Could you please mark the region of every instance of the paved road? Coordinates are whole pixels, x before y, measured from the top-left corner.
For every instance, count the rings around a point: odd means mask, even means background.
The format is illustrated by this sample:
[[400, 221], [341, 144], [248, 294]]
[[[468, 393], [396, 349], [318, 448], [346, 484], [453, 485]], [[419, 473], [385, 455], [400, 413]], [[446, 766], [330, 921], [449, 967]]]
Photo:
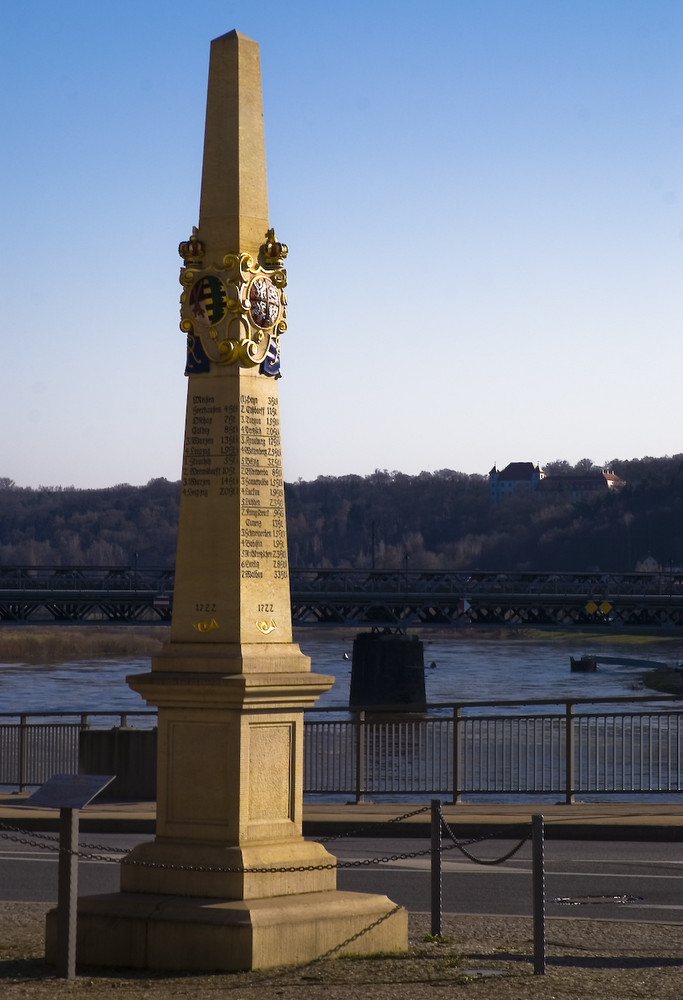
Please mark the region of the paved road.
[[[547, 916], [683, 922], [683, 844], [591, 841], [548, 841], [545, 846]], [[531, 915], [531, 848], [528, 842], [516, 856], [498, 866], [477, 866], [454, 849], [443, 854], [443, 912]], [[399, 857], [385, 864], [340, 869], [338, 880], [339, 888], [382, 893], [413, 911], [430, 911], [430, 857]], [[57, 861], [56, 852], [0, 838], [0, 899], [49, 902], [57, 900]], [[426, 840], [344, 839], [327, 843], [329, 848], [343, 863], [378, 857], [408, 855], [427, 849]], [[118, 891], [118, 865], [101, 861], [82, 860], [79, 867], [79, 890], [82, 895]], [[125, 850], [147, 837], [111, 834], [82, 837], [82, 841]], [[491, 860], [501, 856], [513, 846], [513, 841], [490, 840], [470, 848], [478, 857]], [[55, 845], [56, 839], [47, 841], [28, 834], [27, 840]]]
[[[548, 841], [545, 846], [547, 915], [593, 918], [683, 922], [683, 844], [571, 841]], [[527, 844], [513, 858], [499, 865], [477, 865], [455, 850], [443, 852], [443, 912], [532, 915], [531, 845]], [[379, 868], [348, 869], [339, 873], [339, 885], [344, 888], [385, 893], [412, 911], [428, 911], [430, 907], [430, 858], [395, 860]], [[409, 853], [425, 848], [425, 841], [394, 841], [395, 852], [384, 843], [378, 855], [376, 841], [340, 841], [327, 845], [344, 861], [388, 854]], [[469, 849], [477, 857], [489, 860], [501, 857], [515, 845], [513, 841], [490, 840]]]

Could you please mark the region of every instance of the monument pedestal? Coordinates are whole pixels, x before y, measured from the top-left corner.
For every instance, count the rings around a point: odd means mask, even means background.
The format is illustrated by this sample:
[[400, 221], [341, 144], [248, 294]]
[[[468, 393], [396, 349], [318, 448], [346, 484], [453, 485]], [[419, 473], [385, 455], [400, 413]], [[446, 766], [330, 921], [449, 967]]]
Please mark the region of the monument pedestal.
[[[121, 889], [130, 892], [159, 892], [230, 899], [243, 899], [326, 890], [335, 888], [334, 858], [318, 844], [306, 842], [302, 837], [303, 711], [331, 686], [333, 678], [309, 672], [310, 662], [293, 643], [269, 654], [261, 645], [218, 644], [190, 653], [185, 644], [170, 643], [152, 662], [152, 673], [128, 677], [128, 684], [158, 709], [157, 829], [155, 841], [135, 847], [122, 867]], [[270, 672], [247, 672], [258, 667], [270, 666]], [[256, 872], [261, 868], [290, 870]], [[292, 872], [294, 867], [317, 870]], [[277, 667], [289, 667], [289, 672], [277, 672]], [[221, 673], [228, 665], [235, 673]]]
[[[268, 221], [258, 45], [235, 31], [212, 41], [199, 227], [181, 245], [181, 329], [186, 332], [188, 388], [171, 637], [147, 674], [128, 677], [129, 685], [158, 710], [157, 823], [155, 841], [137, 846], [121, 864], [121, 893], [79, 900], [78, 959], [83, 964], [185, 970], [238, 970], [306, 962], [343, 945], [355, 954], [407, 949], [407, 914], [384, 897], [336, 891], [336, 861], [321, 845], [305, 841], [302, 835], [304, 713], [335, 679], [310, 672], [310, 660], [293, 644], [279, 416], [280, 337], [286, 332], [286, 246], [276, 240]], [[56, 911], [47, 919], [47, 958], [55, 958]]]
[[[336, 859], [320, 844], [304, 840], [302, 830], [303, 709], [331, 686], [333, 678], [307, 672], [308, 660], [292, 644], [267, 663], [301, 667], [298, 672], [225, 674], [205, 667], [245, 667], [244, 650], [213, 646], [209, 656], [192, 654], [180, 644], [171, 644], [154, 660], [152, 673], [128, 677], [129, 684], [158, 709], [158, 816], [156, 840], [136, 846], [121, 864], [121, 893], [79, 899], [77, 953], [80, 964], [138, 968], [237, 971], [310, 961], [371, 927], [339, 953], [359, 953], [406, 950], [407, 914], [384, 896], [336, 891]], [[47, 915], [46, 960], [55, 960], [57, 911]], [[254, 666], [260, 656], [245, 657]]]

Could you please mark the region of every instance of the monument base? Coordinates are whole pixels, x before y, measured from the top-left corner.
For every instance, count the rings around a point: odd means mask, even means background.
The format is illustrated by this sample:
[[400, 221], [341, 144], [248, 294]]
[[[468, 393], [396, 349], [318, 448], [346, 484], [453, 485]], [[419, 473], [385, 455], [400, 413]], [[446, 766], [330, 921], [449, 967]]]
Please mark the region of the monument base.
[[[82, 965], [161, 970], [234, 972], [300, 964], [312, 961], [349, 940], [335, 955], [407, 951], [407, 910], [397, 907], [385, 896], [335, 890], [252, 900], [223, 901], [207, 898], [152, 894], [123, 893], [79, 898], [78, 907], [77, 962]], [[50, 964], [56, 961], [57, 909], [48, 912], [46, 927], [46, 959]]]

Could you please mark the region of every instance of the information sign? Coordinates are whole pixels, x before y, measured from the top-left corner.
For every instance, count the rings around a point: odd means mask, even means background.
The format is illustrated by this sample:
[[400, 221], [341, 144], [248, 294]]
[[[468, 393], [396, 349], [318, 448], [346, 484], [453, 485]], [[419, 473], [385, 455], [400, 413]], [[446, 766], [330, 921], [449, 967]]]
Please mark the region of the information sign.
[[26, 800], [22, 804], [28, 807], [60, 808], [81, 809], [94, 799], [99, 793], [113, 781], [115, 776], [105, 775], [81, 775], [67, 774], [65, 775], [54, 775]]

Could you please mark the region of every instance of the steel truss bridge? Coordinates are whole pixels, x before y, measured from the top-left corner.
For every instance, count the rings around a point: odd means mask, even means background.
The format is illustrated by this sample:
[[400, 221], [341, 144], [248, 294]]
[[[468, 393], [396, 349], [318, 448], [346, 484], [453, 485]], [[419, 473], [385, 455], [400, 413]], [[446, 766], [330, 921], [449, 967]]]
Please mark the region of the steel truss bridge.
[[[645, 632], [683, 628], [683, 573], [524, 573], [307, 569], [290, 571], [292, 618], [296, 626], [319, 626], [395, 628], [441, 627], [602, 628], [637, 628]], [[174, 570], [154, 567], [0, 566], [0, 623], [164, 624], [171, 621]]]

